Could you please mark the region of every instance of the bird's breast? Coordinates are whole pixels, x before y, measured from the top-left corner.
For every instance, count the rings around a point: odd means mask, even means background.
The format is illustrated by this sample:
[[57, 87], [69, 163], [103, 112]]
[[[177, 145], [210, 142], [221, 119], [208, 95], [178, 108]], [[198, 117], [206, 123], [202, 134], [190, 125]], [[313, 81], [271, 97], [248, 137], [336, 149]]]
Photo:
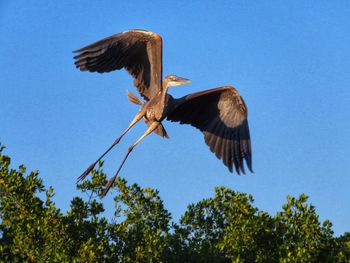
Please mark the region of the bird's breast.
[[147, 107], [145, 117], [151, 121], [161, 121], [163, 120], [165, 115], [168, 97], [166, 93], [165, 97], [163, 94], [158, 94], [160, 95], [154, 98], [150, 101], [149, 102], [146, 107]]
[[149, 107], [146, 112], [146, 117], [148, 120], [152, 120], [152, 121], [156, 120], [156, 113], [153, 107]]
[[151, 121], [161, 121], [163, 115], [164, 107], [160, 101], [157, 103], [150, 103], [147, 108], [146, 110], [146, 114], [145, 114], [147, 119]]

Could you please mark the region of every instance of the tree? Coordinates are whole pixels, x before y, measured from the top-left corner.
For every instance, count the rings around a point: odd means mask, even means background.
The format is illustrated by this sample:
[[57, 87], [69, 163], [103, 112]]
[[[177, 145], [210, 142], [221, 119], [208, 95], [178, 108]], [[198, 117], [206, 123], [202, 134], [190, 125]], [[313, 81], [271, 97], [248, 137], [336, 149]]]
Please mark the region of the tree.
[[336, 252], [332, 248], [334, 244], [333, 231], [331, 230], [332, 224], [327, 220], [321, 224], [320, 222], [314, 206], [306, 204], [308, 198], [304, 193], [297, 199], [290, 196], [287, 197], [287, 204], [283, 205], [283, 211], [278, 213], [275, 218], [276, 226], [276, 230], [278, 234], [279, 250], [279, 258], [281, 262], [293, 262], [297, 259], [298, 262], [333, 262]]
[[276, 249], [275, 239], [275, 233], [272, 231], [274, 223], [272, 218], [266, 213], [257, 211], [259, 210], [252, 206], [253, 198], [249, 195], [241, 193], [237, 193], [229, 189], [222, 187], [215, 188], [215, 197], [203, 200], [195, 204], [190, 205], [181, 220], [181, 225], [186, 231], [185, 239], [191, 252], [192, 257], [191, 261], [202, 262], [238, 262], [242, 261], [249, 262], [268, 262]]
[[91, 179], [76, 186], [81, 191], [88, 194], [88, 198], [74, 197], [71, 202], [69, 210], [64, 215], [53, 203], [54, 191], [52, 187], [46, 188], [37, 170], [26, 175], [25, 165], [16, 169], [10, 169], [11, 159], [7, 156], [2, 154], [4, 147], [0, 145], [0, 262], [7, 262], [350, 262], [350, 233], [345, 233], [340, 237], [334, 238], [330, 221], [320, 222], [314, 206], [308, 204], [306, 194], [296, 198], [288, 196], [282, 211], [273, 216], [253, 206], [253, 197], [224, 187], [217, 187], [213, 198], [205, 199], [190, 205], [178, 223], [172, 222], [170, 213], [165, 209], [158, 191], [148, 188], [142, 188], [136, 184], [129, 185], [125, 179], [118, 178], [113, 187], [116, 194], [114, 219], [104, 218], [104, 208], [101, 194], [107, 178], [102, 169], [103, 162], [92, 173]]

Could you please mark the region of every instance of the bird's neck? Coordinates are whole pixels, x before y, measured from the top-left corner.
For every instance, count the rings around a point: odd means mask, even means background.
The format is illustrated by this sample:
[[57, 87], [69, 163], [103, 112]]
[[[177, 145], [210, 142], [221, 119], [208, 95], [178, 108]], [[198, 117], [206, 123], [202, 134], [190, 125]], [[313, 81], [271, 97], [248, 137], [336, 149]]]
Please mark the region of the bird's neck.
[[162, 89], [158, 94], [158, 102], [161, 106], [162, 104], [163, 111], [165, 108], [165, 106], [167, 102], [166, 103], [167, 99], [167, 96], [168, 98], [167, 94], [169, 87], [168, 83], [169, 84], [167, 80], [164, 80], [162, 83]]
[[165, 79], [162, 84], [162, 91], [165, 95], [168, 91], [169, 87], [170, 87], [167, 79]]

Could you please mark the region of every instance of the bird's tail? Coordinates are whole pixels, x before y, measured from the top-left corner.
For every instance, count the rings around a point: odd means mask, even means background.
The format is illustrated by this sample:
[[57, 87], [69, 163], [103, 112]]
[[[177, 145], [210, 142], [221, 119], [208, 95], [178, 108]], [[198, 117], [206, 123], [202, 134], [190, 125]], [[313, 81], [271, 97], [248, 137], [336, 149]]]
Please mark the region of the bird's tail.
[[136, 95], [129, 91], [127, 91], [128, 93], [127, 92], [128, 99], [130, 102], [135, 104], [142, 105], [145, 103], [139, 99]]

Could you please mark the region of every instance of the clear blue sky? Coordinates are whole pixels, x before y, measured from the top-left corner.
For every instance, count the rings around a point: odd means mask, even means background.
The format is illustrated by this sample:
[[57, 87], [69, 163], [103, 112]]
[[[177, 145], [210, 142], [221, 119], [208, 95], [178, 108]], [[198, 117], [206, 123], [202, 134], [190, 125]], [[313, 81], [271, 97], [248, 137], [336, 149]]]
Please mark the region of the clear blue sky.
[[[258, 208], [273, 214], [280, 210], [287, 194], [295, 196], [304, 193], [310, 196], [310, 202], [315, 205], [321, 220], [330, 219], [337, 235], [350, 230], [350, 90], [350, 1], [172, 1], [101, 1], [28, 1], [1, 0], [0, 5], [0, 76], [0, 141], [8, 146], [6, 153], [13, 157], [14, 167], [24, 162], [30, 171], [38, 168], [46, 184], [55, 187], [57, 205], [65, 211], [72, 197], [78, 194], [75, 185], [76, 178], [120, 133], [129, 123], [137, 111], [137, 107], [129, 103], [126, 97], [126, 89], [134, 90], [131, 77], [125, 72], [113, 72], [108, 74], [84, 73], [74, 68], [72, 51], [107, 36], [133, 28], [146, 29], [159, 33], [163, 38], [164, 74], [172, 73], [191, 79], [191, 84], [170, 89], [170, 93], [176, 97], [201, 90], [231, 84], [240, 91], [249, 108], [249, 120], [252, 138], [254, 175], [239, 176], [230, 174], [224, 165], [209, 151], [200, 132], [191, 127], [164, 122], [171, 138], [167, 140], [151, 134], [132, 152], [121, 173], [130, 183], [137, 182], [142, 186], [156, 188], [176, 221], [185, 210], [188, 204], [213, 195], [215, 186], [223, 185], [253, 195]], [[110, 176], [114, 173], [127, 149], [145, 130], [145, 124], [139, 123], [106, 159], [104, 169]], [[110, 195], [107, 201], [107, 210], [114, 210]]]

